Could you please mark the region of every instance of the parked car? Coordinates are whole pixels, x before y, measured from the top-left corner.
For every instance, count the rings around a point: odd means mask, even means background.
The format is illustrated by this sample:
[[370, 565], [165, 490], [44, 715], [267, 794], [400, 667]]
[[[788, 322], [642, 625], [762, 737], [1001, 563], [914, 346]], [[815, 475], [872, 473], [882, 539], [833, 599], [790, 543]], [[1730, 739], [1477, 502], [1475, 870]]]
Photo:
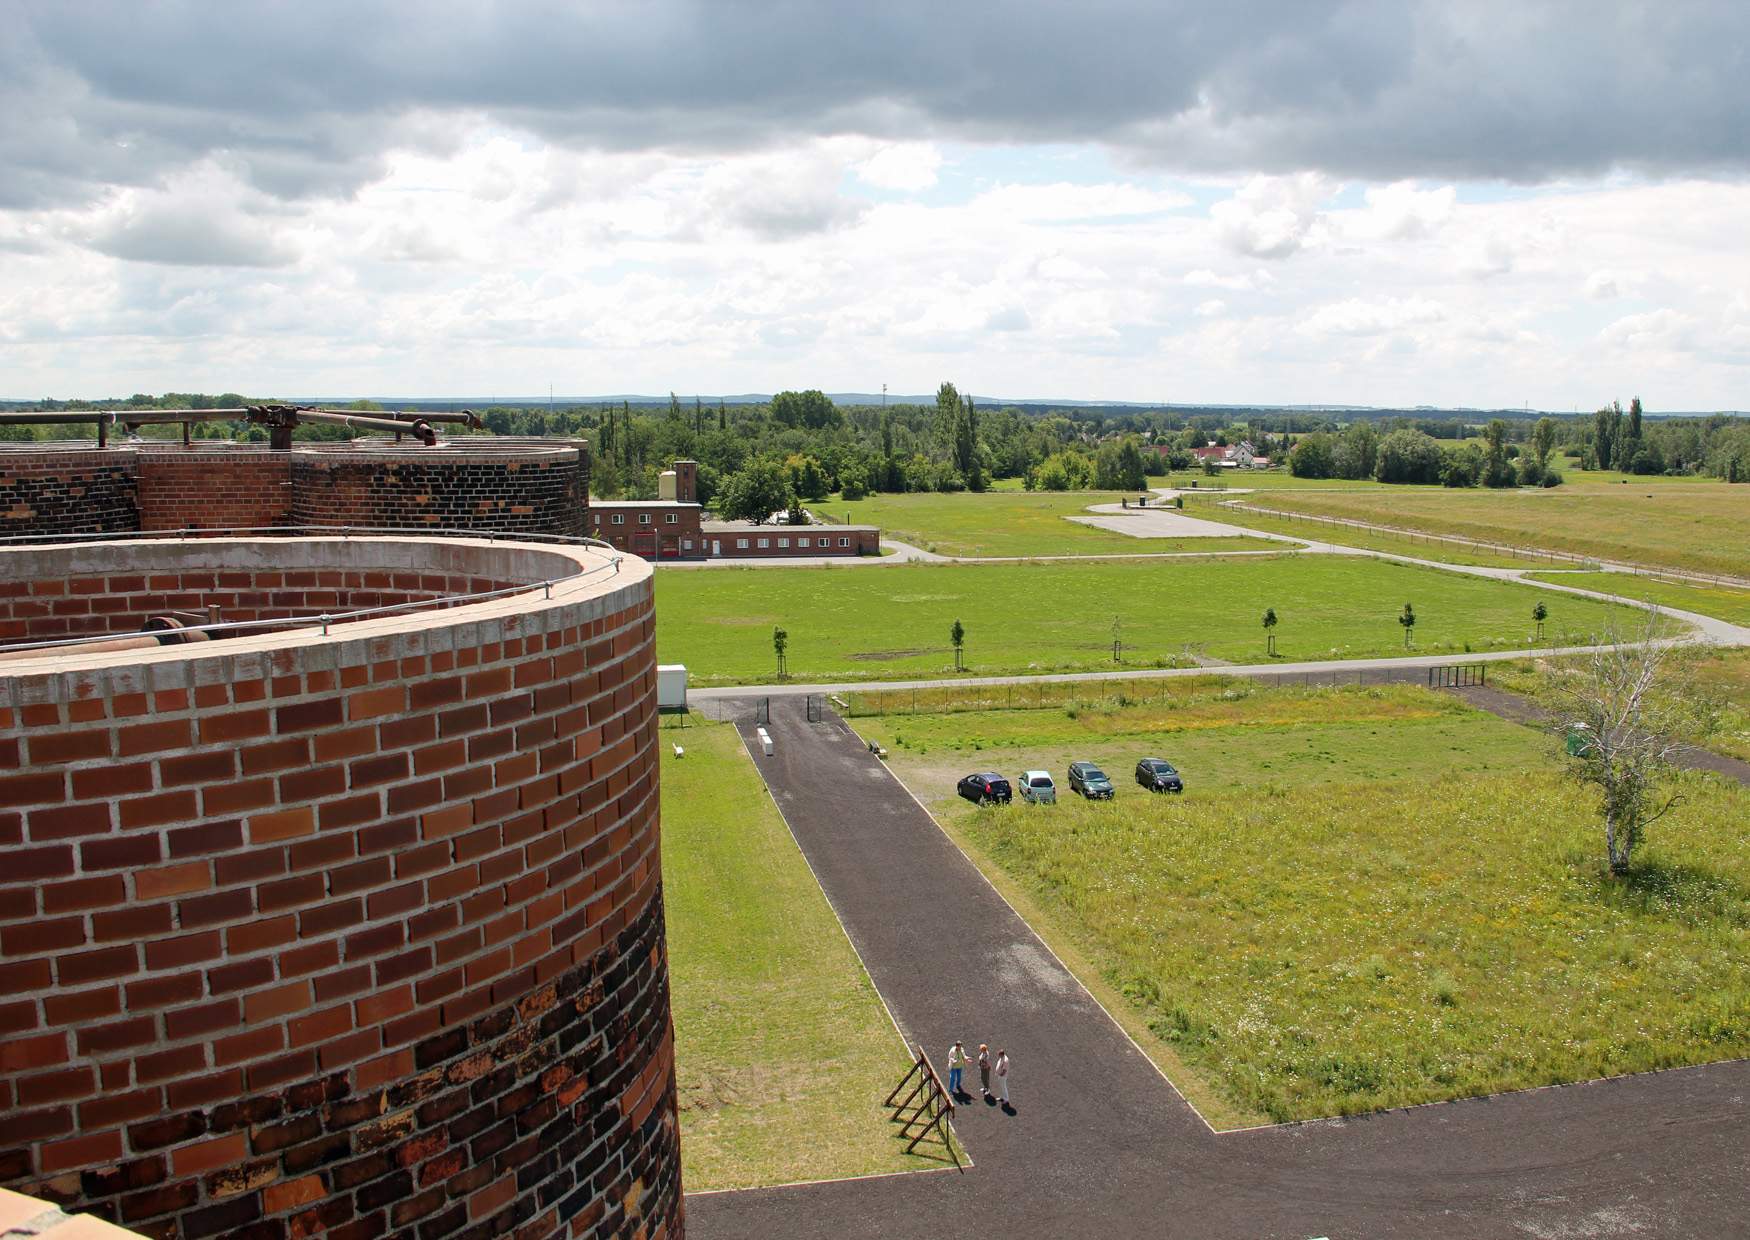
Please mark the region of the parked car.
[[1181, 793], [1184, 789], [1182, 775], [1168, 762], [1162, 758], [1149, 757], [1139, 760], [1135, 770], [1135, 776], [1138, 783], [1151, 791]]
[[1030, 770], [1022, 773], [1019, 782], [1020, 794], [1025, 801], [1041, 804], [1054, 804], [1056, 800], [1056, 786], [1048, 772], [1041, 770]]
[[1087, 799], [1112, 799], [1116, 793], [1110, 780], [1098, 766], [1091, 762], [1075, 762], [1068, 767], [1069, 787]]
[[968, 775], [960, 780], [957, 786], [958, 795], [977, 804], [999, 803], [1006, 804], [1012, 801], [1012, 789], [1008, 779], [995, 772], [982, 772]]

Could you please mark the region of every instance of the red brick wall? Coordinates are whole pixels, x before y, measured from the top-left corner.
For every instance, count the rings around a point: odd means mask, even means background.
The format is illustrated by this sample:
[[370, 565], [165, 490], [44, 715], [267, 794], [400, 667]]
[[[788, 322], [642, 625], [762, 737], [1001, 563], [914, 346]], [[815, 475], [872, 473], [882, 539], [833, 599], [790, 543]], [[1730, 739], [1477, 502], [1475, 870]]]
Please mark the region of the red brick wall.
[[133, 453], [75, 449], [20, 448], [0, 445], [0, 537], [18, 533], [43, 534], [88, 533], [139, 528], [137, 471], [138, 459]]
[[189, 624], [204, 624], [208, 606], [218, 606], [220, 621], [231, 622], [329, 614], [501, 589], [517, 583], [472, 574], [402, 570], [316, 569], [186, 569], [172, 566], [166, 571], [87, 574], [0, 581], [0, 640], [52, 640], [70, 637], [135, 633], [148, 618], [179, 612], [200, 612], [200, 618], [177, 616]]
[[680, 1190], [658, 844], [653, 625], [647, 569], [625, 568], [605, 586], [336, 632], [167, 649], [89, 669], [0, 675], [0, 1183], [158, 1236], [603, 1235], [680, 1236]]
[[175, 443], [118, 444], [103, 450], [0, 446], [0, 537], [199, 528], [253, 529], [286, 525], [461, 529], [581, 536], [587, 532], [588, 454], [585, 444], [569, 441], [482, 439], [450, 447], [392, 447], [312, 442], [280, 453], [258, 444], [198, 443], [188, 450]]
[[584, 536], [587, 528], [588, 454], [584, 446], [557, 441], [526, 445], [487, 440], [450, 449], [407, 449], [392, 453], [369, 450], [300, 451], [292, 456], [292, 514], [295, 524], [310, 526], [348, 525], [400, 529], [477, 529]]
[[165, 530], [186, 528], [251, 529], [287, 525], [292, 504], [290, 454], [242, 447], [228, 450], [184, 451], [175, 448], [142, 452], [139, 471], [140, 529]]

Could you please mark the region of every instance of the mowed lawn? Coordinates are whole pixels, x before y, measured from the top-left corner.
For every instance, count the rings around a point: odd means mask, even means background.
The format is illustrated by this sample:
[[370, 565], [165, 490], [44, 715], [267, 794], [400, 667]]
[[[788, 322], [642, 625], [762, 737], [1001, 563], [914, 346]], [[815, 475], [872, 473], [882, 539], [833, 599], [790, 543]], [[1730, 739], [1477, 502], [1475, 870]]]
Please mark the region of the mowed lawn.
[[787, 630], [789, 674], [794, 679], [841, 682], [935, 676], [952, 673], [950, 630], [956, 618], [965, 626], [965, 669], [977, 675], [1111, 669], [1114, 619], [1126, 665], [1141, 667], [1183, 664], [1186, 649], [1226, 661], [1264, 662], [1263, 611], [1276, 610], [1277, 652], [1283, 661], [1403, 655], [1399, 616], [1406, 601], [1416, 609], [1413, 653], [1525, 648], [1531, 640], [1533, 604], [1542, 597], [1550, 610], [1545, 640], [1582, 642], [1603, 628], [1610, 605], [1509, 583], [1364, 558], [1291, 555], [1259, 558], [984, 565], [897, 565], [812, 568], [755, 568], [657, 573], [657, 647], [661, 661], [686, 664], [695, 684], [765, 683], [775, 676], [772, 629]]
[[[1200, 688], [1176, 703], [1096, 711], [1012, 711], [857, 721], [860, 730], [889, 747], [890, 764], [1218, 1126], [1334, 1115], [1744, 1056], [1750, 1048], [1750, 793], [1718, 776], [1682, 775], [1683, 804], [1656, 827], [1628, 880], [1608, 879], [1590, 800], [1560, 775], [1548, 737], [1466, 709], [1452, 697], [1406, 688], [1307, 691], [1233, 688], [1238, 697]], [[1060, 788], [1060, 805], [976, 808], [954, 797], [951, 775], [1046, 765], [1060, 778], [1071, 755], [1104, 762], [1118, 789], [1115, 802], [1086, 804]], [[1189, 782], [1183, 797], [1148, 795], [1131, 780], [1131, 767], [1145, 753], [1174, 760]]]
[[[683, 1177], [689, 1191], [748, 1187], [936, 1166], [934, 1161], [904, 1154], [878, 1104], [909, 1066], [903, 1047], [869, 980], [731, 726], [664, 727], [661, 796], [663, 866], [680, 1106]], [[686, 748], [683, 759], [672, 758], [671, 742]]]
[[1085, 514], [1089, 506], [1138, 498], [1134, 492], [1035, 492], [996, 491], [979, 494], [877, 494], [855, 502], [834, 498], [810, 507], [826, 519], [881, 526], [884, 535], [945, 556], [981, 558], [1062, 555], [1099, 555], [1280, 549], [1280, 543], [1240, 535], [1232, 538], [1140, 538], [1081, 524], [1067, 518]]
[[1722, 619], [1741, 625], [1750, 626], [1750, 590], [1703, 583], [1688, 584], [1659, 580], [1628, 573], [1553, 571], [1528, 575], [1540, 580], [1637, 599], [1663, 607], [1689, 611]]
[[1750, 487], [1698, 482], [1688, 485], [1565, 486], [1549, 490], [1457, 490], [1441, 488], [1390, 488], [1353, 492], [1292, 492], [1270, 497], [1274, 507], [1320, 515], [1351, 518], [1439, 533], [1582, 554], [1604, 559], [1750, 576]]

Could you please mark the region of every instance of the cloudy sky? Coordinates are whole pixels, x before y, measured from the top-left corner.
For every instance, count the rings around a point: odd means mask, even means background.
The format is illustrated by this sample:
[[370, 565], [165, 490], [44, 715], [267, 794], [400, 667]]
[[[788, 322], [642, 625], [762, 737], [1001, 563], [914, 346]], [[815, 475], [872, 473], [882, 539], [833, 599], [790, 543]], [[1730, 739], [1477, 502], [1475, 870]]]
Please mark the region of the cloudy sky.
[[0, 397], [107, 395], [173, 389], [278, 394], [500, 395], [825, 390], [924, 392], [946, 378], [985, 396], [1233, 402], [1581, 406], [1640, 393], [1650, 409], [1750, 408], [1750, 5], [1669, 0], [1303, 2], [888, 0], [609, 0], [522, 4], [8, 0], [0, 9]]

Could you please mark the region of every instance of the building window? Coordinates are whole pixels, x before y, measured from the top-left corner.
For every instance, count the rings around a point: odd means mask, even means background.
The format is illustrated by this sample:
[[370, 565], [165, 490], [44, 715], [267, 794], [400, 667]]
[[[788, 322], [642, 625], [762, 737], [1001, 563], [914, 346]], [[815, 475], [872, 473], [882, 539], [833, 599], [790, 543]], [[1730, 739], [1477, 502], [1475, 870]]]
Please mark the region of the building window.
[[760, 549], [768, 549], [770, 545], [770, 538], [762, 537], [757, 539], [757, 547]]
[[670, 514], [665, 514], [665, 524], [673, 525], [678, 523], [678, 514], [668, 513]]
[[850, 539], [846, 536], [840, 536], [837, 544], [842, 548], [848, 548], [850, 545]]
[[639, 524], [644, 525], [651, 524], [651, 515], [648, 513], [641, 513], [639, 516]]
[[749, 540], [746, 538], [738, 538], [736, 542], [737, 549], [745, 550], [749, 548]]
[[786, 549], [790, 547], [790, 539], [787, 537], [780, 537], [778, 541], [779, 548]]
[[809, 548], [811, 545], [811, 539], [808, 537], [799, 537], [797, 541], [798, 548]]
[[682, 549], [686, 551], [691, 551], [693, 548], [693, 540], [689, 538], [683, 538], [681, 542]]
[[612, 515], [612, 524], [617, 525], [624, 525], [624, 515], [616, 513]]

